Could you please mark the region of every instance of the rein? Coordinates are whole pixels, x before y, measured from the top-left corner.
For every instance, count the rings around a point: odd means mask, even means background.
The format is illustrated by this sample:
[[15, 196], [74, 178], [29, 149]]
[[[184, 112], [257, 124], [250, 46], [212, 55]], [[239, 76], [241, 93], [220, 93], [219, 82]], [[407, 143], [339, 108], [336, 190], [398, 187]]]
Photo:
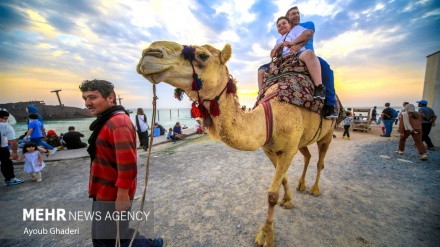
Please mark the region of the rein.
[[[143, 211], [145, 202], [147, 185], [148, 184], [149, 170], [149, 164], [151, 155], [151, 151], [153, 144], [154, 135], [152, 133], [149, 141], [148, 154], [146, 162], [145, 178], [143, 192], [142, 199], [140, 207], [140, 211]], [[154, 126], [155, 121], [156, 117], [156, 102], [158, 98], [156, 95], [156, 86], [157, 85], [153, 84], [153, 111], [151, 121], [152, 121], [150, 126]], [[129, 247], [131, 247], [135, 238], [138, 232], [141, 221], [138, 221], [137, 225], [130, 242]], [[117, 223], [117, 246], [119, 245], [120, 247], [119, 236], [119, 220]]]
[[[191, 86], [192, 90], [197, 92], [197, 101], [193, 101], [191, 109], [191, 117], [195, 118], [199, 117], [203, 119], [204, 125], [207, 127], [211, 127], [212, 123], [212, 119], [211, 116], [215, 117], [220, 115], [220, 110], [219, 106], [218, 101], [225, 91], [228, 94], [232, 93], [236, 94], [236, 87], [233, 81], [233, 77], [230, 75], [225, 87], [223, 89], [220, 94], [212, 99], [201, 99], [199, 92], [203, 86], [203, 81], [199, 77], [195, 70], [193, 62], [195, 59], [195, 52], [196, 48], [192, 46], [188, 46], [184, 45], [182, 52], [184, 59], [189, 61], [191, 64], [193, 72], [193, 81]], [[183, 91], [182, 89], [175, 89], [175, 98], [181, 100]], [[210, 102], [209, 111], [204, 105], [205, 102]]]

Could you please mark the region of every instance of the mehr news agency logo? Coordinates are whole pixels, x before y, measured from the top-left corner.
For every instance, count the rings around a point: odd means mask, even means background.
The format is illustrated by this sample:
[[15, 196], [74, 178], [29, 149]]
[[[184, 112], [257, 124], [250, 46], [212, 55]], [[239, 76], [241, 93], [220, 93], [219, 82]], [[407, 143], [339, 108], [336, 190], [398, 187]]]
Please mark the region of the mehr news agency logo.
[[[86, 211], [82, 210], [74, 211], [67, 211], [62, 208], [31, 208], [29, 209], [23, 208], [23, 221], [42, 222], [85, 221], [99, 221], [103, 220], [116, 221], [147, 221], [150, 212], [140, 211], [124, 211], [120, 212], [116, 211], [111, 212], [107, 211], [104, 214], [100, 211]], [[55, 227], [47, 228], [30, 229], [26, 227], [24, 230], [23, 234], [31, 235], [54, 234], [79, 234], [79, 228], [59, 228]]]

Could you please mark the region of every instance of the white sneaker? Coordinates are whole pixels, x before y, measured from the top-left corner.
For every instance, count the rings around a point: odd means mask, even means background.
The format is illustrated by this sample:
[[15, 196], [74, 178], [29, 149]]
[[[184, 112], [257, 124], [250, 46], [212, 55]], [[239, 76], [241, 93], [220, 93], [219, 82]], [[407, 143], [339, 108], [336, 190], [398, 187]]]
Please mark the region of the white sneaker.
[[14, 178], [13, 177], [10, 181], [6, 182], [6, 186], [15, 185], [23, 183], [25, 181], [18, 179]]
[[52, 156], [53, 155], [58, 151], [57, 148], [53, 148], [51, 151], [53, 152], [50, 152], [49, 156]]

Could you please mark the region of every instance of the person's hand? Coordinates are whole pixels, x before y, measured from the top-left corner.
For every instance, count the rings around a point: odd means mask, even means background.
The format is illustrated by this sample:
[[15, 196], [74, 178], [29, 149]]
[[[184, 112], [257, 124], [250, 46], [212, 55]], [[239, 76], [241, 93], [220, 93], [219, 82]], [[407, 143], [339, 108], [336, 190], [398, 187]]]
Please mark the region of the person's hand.
[[283, 44], [282, 43], [277, 45], [272, 49], [270, 56], [271, 56], [271, 58], [277, 57], [277, 56], [279, 52], [279, 50], [283, 48]]
[[122, 193], [118, 191], [117, 196], [115, 203], [115, 210], [120, 212], [123, 211], [127, 210], [131, 205], [131, 203], [130, 199], [128, 195], [128, 190], [127, 188], [127, 193], [123, 192]]
[[13, 152], [10, 156], [9, 159], [14, 160], [18, 160], [18, 156], [17, 152]]
[[40, 166], [42, 166], [42, 161], [41, 161], [37, 164]]
[[300, 50], [301, 47], [298, 45], [292, 45], [290, 48], [290, 54], [297, 54]]

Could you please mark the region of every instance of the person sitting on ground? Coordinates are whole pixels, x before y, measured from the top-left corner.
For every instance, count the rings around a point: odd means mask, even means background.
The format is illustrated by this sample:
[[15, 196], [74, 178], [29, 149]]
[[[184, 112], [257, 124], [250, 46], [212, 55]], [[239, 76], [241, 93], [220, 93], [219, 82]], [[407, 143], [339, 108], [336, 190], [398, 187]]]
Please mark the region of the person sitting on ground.
[[46, 137], [46, 138], [45, 142], [52, 146], [57, 148], [59, 150], [63, 149], [63, 147], [61, 143], [61, 139], [56, 133], [54, 130], [48, 130]]
[[158, 124], [155, 124], [153, 131], [153, 136], [156, 137], [160, 136], [161, 134], [160, 128]]
[[171, 128], [170, 128], [166, 136], [167, 136], [167, 140], [169, 140], [173, 142], [174, 144], [176, 141], [175, 137], [173, 133], [173, 129]]
[[78, 149], [87, 147], [87, 143], [82, 142], [81, 139], [83, 136], [84, 138], [84, 134], [80, 133], [81, 132], [76, 131], [74, 126], [71, 126], [67, 128], [69, 132], [68, 132], [63, 135], [63, 140], [65, 143], [66, 148], [71, 149]]
[[399, 145], [398, 143], [399, 150], [395, 152], [398, 154], [403, 154], [405, 146], [406, 139], [411, 135], [417, 148], [418, 152], [422, 155], [420, 158], [422, 160], [427, 160], [428, 158], [426, 153], [426, 149], [422, 141], [422, 125], [421, 118], [418, 112], [415, 111], [415, 106], [412, 104], [407, 104], [404, 109], [401, 113], [399, 117], [399, 124], [398, 131], [400, 135]]
[[180, 123], [181, 122], [176, 122], [175, 126], [173, 127], [173, 131], [174, 135], [176, 138], [177, 139], [184, 139], [185, 137], [186, 136], [182, 133], [182, 129]]
[[[283, 16], [278, 18], [277, 25], [278, 33], [282, 36], [277, 39], [275, 47], [271, 50], [270, 57], [273, 59], [277, 57], [281, 51], [282, 58], [291, 54], [290, 49], [283, 42], [291, 42], [301, 35], [302, 31], [303, 32], [308, 30], [298, 25], [292, 28], [289, 18]], [[320, 63], [317, 57], [312, 50], [306, 50], [304, 46], [302, 46], [296, 55], [301, 61], [305, 63], [308, 69], [313, 82], [315, 86], [315, 91], [313, 97], [315, 98], [325, 100], [325, 93], [326, 89], [322, 83], [321, 68]], [[262, 87], [262, 83], [259, 82], [259, 89], [263, 88]]]
[[194, 131], [199, 134], [206, 133], [205, 130], [205, 129], [202, 123], [201, 124], [201, 120], [200, 118], [196, 118], [195, 126], [194, 127]]
[[157, 125], [160, 130], [160, 135], [166, 135], [164, 134], [168, 131], [161, 125], [159, 124], [161, 123], [155, 122], [155, 127]]

